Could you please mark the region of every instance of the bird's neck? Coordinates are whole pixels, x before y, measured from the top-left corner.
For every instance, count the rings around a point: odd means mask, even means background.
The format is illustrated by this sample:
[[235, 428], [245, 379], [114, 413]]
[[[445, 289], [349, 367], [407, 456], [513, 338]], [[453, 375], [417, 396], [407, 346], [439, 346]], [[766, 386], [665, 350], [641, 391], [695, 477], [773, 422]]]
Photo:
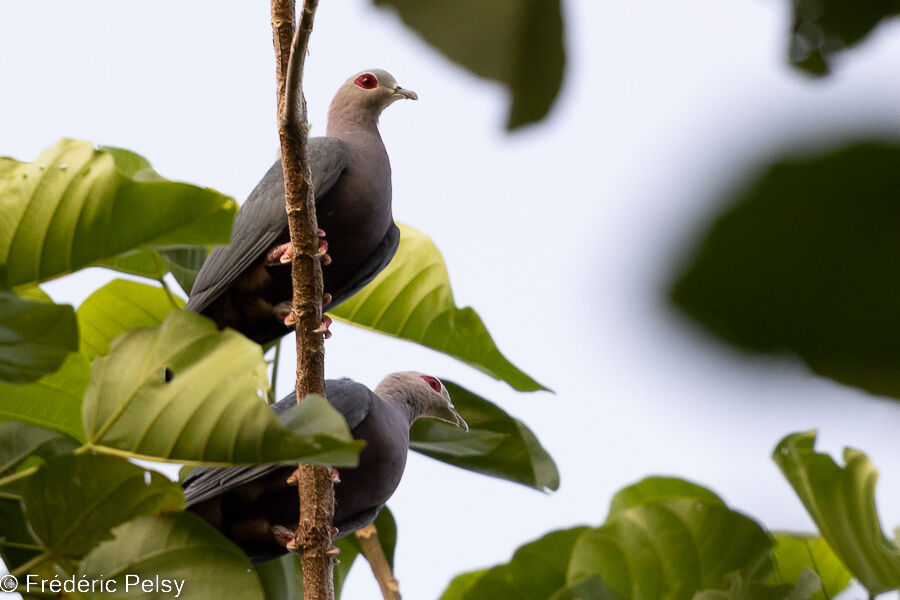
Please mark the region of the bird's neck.
[[412, 391], [399, 386], [393, 385], [394, 382], [388, 381], [383, 381], [375, 390], [376, 394], [390, 404], [395, 406], [407, 417], [410, 427], [423, 413], [425, 408], [422, 403], [417, 394]]
[[326, 136], [342, 138], [373, 135], [380, 138], [378, 130], [378, 114], [371, 110], [364, 107], [344, 105], [337, 97], [330, 107], [326, 132]]

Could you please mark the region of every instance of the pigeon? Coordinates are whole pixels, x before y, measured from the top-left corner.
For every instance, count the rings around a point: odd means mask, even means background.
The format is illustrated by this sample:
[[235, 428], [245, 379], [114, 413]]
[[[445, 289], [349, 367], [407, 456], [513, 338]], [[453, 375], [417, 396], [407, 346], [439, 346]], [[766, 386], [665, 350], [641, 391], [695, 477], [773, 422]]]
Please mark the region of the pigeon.
[[[319, 257], [322, 261], [324, 286], [323, 313], [351, 297], [387, 266], [398, 248], [400, 233], [392, 218], [391, 164], [377, 127], [380, 112], [398, 99], [418, 100], [415, 92], [400, 87], [392, 75], [378, 68], [354, 74], [340, 87], [330, 105], [326, 136], [309, 139], [310, 166], [320, 235]], [[220, 329], [232, 327], [262, 345], [274, 341], [293, 329], [291, 267], [292, 254], [285, 205], [283, 170], [279, 158], [260, 181], [235, 216], [230, 245], [214, 248], [200, 269], [185, 308], [212, 318]], [[321, 329], [325, 336], [330, 319], [326, 317]]]
[[[334, 539], [343, 537], [373, 522], [383, 506], [397, 488], [405, 467], [409, 445], [409, 429], [418, 418], [428, 417], [446, 421], [468, 431], [468, 426], [452, 404], [448, 391], [438, 378], [416, 372], [407, 371], [390, 374], [382, 380], [373, 392], [363, 385], [348, 379], [326, 380], [327, 401], [345, 417], [354, 438], [366, 442], [356, 468], [340, 470], [335, 488]], [[224, 467], [199, 467], [191, 471], [182, 483], [187, 509], [200, 516], [238, 545], [256, 563], [284, 555], [291, 546], [298, 517], [298, 494], [295, 486], [296, 465], [271, 464], [267, 465]], [[297, 404], [293, 393], [271, 406], [283, 423], [285, 412]]]

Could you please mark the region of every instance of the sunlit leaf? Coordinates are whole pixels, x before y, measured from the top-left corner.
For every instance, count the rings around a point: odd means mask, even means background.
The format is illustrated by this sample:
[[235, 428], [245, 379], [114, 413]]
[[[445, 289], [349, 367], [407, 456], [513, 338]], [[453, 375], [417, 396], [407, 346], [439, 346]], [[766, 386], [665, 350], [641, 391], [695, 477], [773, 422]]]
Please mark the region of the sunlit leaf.
[[513, 96], [506, 127], [512, 129], [539, 120], [547, 114], [561, 86], [565, 61], [563, 25], [559, 0], [494, 0], [487, 2], [472, 0], [447, 0], [440, 2], [425, 3], [414, 0], [375, 0], [375, 5], [394, 7], [405, 23], [449, 58], [478, 75], [503, 83]]
[[22, 298], [8, 291], [0, 290], [0, 381], [17, 384], [30, 383], [56, 371], [70, 352], [76, 350], [78, 345], [78, 330], [72, 307]]
[[124, 155], [94, 148], [92, 143], [63, 139], [44, 151], [34, 163], [24, 163], [8, 158], [0, 158], [0, 265], [4, 265], [7, 286], [23, 286], [54, 278], [115, 256], [142, 248], [162, 248], [180, 245], [208, 245], [229, 243], [232, 220], [238, 206], [232, 199], [205, 188], [161, 180], [157, 177], [129, 177], [139, 173], [130, 157], [120, 164]]
[[462, 575], [454, 579], [442, 595], [440, 600], [495, 600], [501, 598], [514, 598], [518, 600], [546, 600], [566, 585], [566, 575], [573, 549], [580, 536], [588, 530], [584, 526], [552, 532], [535, 541], [523, 546], [516, 551], [509, 563], [485, 570]]
[[80, 353], [71, 353], [60, 368], [56, 372], [30, 384], [18, 385], [0, 383], [0, 421], [19, 420], [60, 431], [80, 441], [85, 440], [81, 419], [82, 398], [87, 387], [90, 367], [85, 357]]
[[82, 412], [88, 443], [97, 450], [134, 457], [185, 463], [208, 463], [229, 464], [306, 461], [355, 466], [360, 443], [354, 442], [341, 416], [323, 398], [308, 398], [287, 416], [304, 426], [298, 434], [282, 425], [264, 401], [267, 384], [266, 371], [259, 346], [233, 330], [218, 331], [212, 321], [184, 310], [174, 310], [158, 328], [133, 331], [120, 336], [111, 344], [108, 356], [95, 358]]
[[[80, 573], [91, 579], [115, 579], [119, 585], [116, 596], [131, 598], [171, 598], [178, 594], [179, 600], [208, 600], [212, 598], [239, 598], [243, 600], [264, 600], [263, 590], [250, 562], [244, 553], [203, 520], [187, 511], [155, 517], [143, 517], [121, 525], [114, 530], [114, 539], [103, 543], [93, 550], [82, 562]], [[148, 580], [166, 579], [182, 583], [179, 592], [173, 586], [170, 591], [149, 595], [134, 587], [125, 595], [125, 579], [129, 575]]]
[[776, 544], [772, 554], [773, 562], [773, 572], [769, 580], [773, 583], [791, 583], [796, 582], [805, 568], [813, 572], [819, 577], [819, 584], [811, 598], [815, 600], [830, 600], [846, 588], [850, 584], [851, 575], [823, 538], [799, 534], [775, 534]]
[[900, 586], [900, 549], [885, 536], [878, 519], [874, 496], [877, 471], [866, 455], [848, 447], [844, 452], [845, 467], [839, 467], [831, 457], [814, 451], [816, 432], [793, 433], [784, 438], [775, 449], [773, 457], [812, 517], [827, 543], [855, 577], [874, 595]]
[[36, 535], [53, 556], [79, 558], [101, 541], [110, 537], [112, 528], [135, 517], [183, 508], [184, 502], [180, 486], [159, 473], [143, 469], [120, 458], [98, 455], [64, 456], [51, 459], [29, 478], [24, 497], [25, 510], [28, 520]]
[[444, 379], [444, 383], [456, 408], [467, 422], [471, 430], [466, 432], [451, 424], [431, 419], [420, 419], [412, 428], [410, 434], [410, 448], [428, 456], [462, 468], [527, 485], [541, 491], [559, 489], [559, 473], [553, 460], [524, 423], [512, 417], [497, 406], [454, 383]]
[[173, 308], [184, 306], [184, 301], [170, 297], [163, 288], [126, 280], [118, 279], [112, 281], [90, 295], [79, 307], [76, 313], [81, 334], [80, 341], [80, 349], [90, 359], [107, 354], [110, 342], [120, 334], [136, 329], [159, 326]]
[[439, 251], [429, 238], [409, 226], [400, 225], [401, 239], [398, 251], [388, 266], [369, 284], [353, 297], [332, 311], [333, 316], [350, 323], [418, 343], [454, 357], [498, 379], [505, 381], [517, 390], [528, 391], [547, 389], [509, 362], [498, 350], [479, 316], [470, 308], [459, 309], [455, 306], [444, 261]]
[[671, 293], [676, 304], [705, 327], [730, 342], [758, 352], [795, 352], [817, 373], [875, 393], [900, 397], [900, 297], [900, 202], [900, 144], [868, 143], [851, 146], [821, 157], [781, 162], [772, 167], [748, 189], [738, 193], [740, 200], [719, 217]]
[[752, 520], [717, 503], [711, 503], [693, 498], [668, 498], [629, 508], [601, 527], [587, 531], [580, 537], [573, 550], [568, 572], [568, 582], [574, 582], [596, 574], [607, 586], [626, 598], [641, 600], [663, 597], [688, 598], [697, 591], [724, 587], [727, 574], [736, 571], [746, 574], [754, 573], [766, 564], [772, 543], [765, 531]]
[[709, 504], [718, 504], [725, 507], [724, 502], [713, 492], [699, 485], [681, 479], [669, 477], [648, 477], [636, 483], [628, 486], [615, 493], [611, 502], [607, 519], [607, 523], [618, 517], [622, 513], [631, 508], [656, 501], [674, 498], [693, 498]]

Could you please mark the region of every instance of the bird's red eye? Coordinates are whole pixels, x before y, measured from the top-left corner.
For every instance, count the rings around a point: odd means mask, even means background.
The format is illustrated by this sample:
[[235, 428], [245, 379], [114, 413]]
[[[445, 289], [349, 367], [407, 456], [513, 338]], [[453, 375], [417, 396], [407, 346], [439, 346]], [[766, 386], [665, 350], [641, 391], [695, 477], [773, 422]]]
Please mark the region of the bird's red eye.
[[440, 393], [442, 388], [442, 384], [437, 378], [425, 375], [421, 376], [429, 385], [433, 390]]
[[355, 84], [360, 87], [366, 89], [372, 89], [378, 86], [378, 82], [375, 76], [370, 74], [364, 74], [355, 79]]

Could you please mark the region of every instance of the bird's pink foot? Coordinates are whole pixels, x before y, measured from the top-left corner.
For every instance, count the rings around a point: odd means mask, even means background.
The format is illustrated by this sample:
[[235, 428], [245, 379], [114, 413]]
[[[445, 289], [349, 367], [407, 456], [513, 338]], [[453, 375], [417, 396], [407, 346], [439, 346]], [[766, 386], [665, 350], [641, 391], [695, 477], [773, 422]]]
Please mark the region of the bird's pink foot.
[[293, 532], [287, 528], [280, 525], [273, 525], [270, 530], [272, 534], [279, 544], [283, 545], [286, 549], [292, 552], [297, 552], [297, 543]]
[[330, 471], [331, 479], [334, 484], [340, 483], [340, 475], [339, 471], [335, 468], [331, 466]]
[[332, 335], [329, 330], [332, 320], [329, 316], [323, 314], [323, 321], [321, 325], [316, 329], [312, 331], [315, 333], [322, 333], [325, 337], [325, 339], [329, 339]]
[[265, 263], [266, 266], [276, 266], [282, 264], [286, 264], [291, 262], [293, 257], [293, 250], [291, 242], [287, 242], [287, 243], [272, 247], [266, 254]]
[[273, 307], [275, 315], [286, 326], [290, 327], [295, 325], [296, 321], [294, 317], [292, 305], [291, 301], [285, 301], [278, 304]]
[[316, 255], [320, 260], [323, 265], [329, 265], [332, 261], [330, 255], [327, 253], [328, 249], [328, 243], [325, 239], [320, 239], [319, 244], [318, 250]]

